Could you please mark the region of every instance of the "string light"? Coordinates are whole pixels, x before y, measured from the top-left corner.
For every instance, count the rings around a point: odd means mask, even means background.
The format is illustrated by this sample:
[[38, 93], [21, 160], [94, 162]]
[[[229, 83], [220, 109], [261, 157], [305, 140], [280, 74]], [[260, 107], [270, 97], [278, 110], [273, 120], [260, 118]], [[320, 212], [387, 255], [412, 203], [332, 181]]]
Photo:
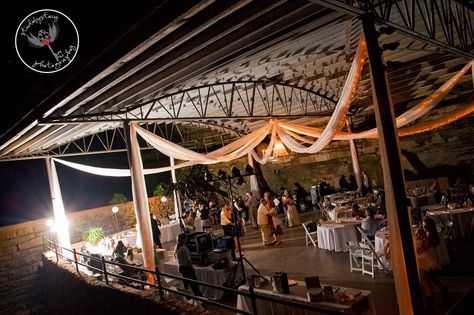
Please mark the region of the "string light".
[[456, 111], [450, 115], [427, 123], [421, 123], [408, 128], [406, 128], [399, 130], [399, 135], [400, 137], [412, 135], [429, 131], [445, 126], [454, 122], [474, 112], [474, 103], [471, 103], [465, 108]]

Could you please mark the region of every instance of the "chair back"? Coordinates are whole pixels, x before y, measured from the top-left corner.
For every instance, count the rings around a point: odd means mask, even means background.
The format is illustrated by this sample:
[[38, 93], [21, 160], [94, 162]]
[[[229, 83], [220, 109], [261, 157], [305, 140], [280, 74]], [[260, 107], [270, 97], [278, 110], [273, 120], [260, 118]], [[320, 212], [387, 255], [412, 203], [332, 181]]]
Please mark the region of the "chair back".
[[452, 235], [453, 223], [452, 221], [449, 221], [445, 223], [444, 231], [443, 232], [443, 236], [445, 240], [449, 240], [452, 239]]
[[361, 227], [357, 226], [357, 229], [361, 235], [362, 244], [363, 243], [369, 243], [373, 244], [371, 240], [370, 240], [365, 232]]
[[359, 243], [354, 241], [347, 241], [348, 250], [352, 253], [360, 249]]

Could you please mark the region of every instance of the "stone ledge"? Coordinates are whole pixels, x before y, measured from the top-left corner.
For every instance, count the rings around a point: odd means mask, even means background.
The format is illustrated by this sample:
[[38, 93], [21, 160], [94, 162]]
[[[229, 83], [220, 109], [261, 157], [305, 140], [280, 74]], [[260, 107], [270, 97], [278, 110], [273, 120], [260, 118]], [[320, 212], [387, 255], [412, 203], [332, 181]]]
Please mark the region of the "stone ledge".
[[144, 291], [138, 290], [125, 286], [114, 284], [107, 284], [90, 276], [82, 274], [78, 275], [75, 269], [71, 264], [60, 261], [58, 265], [52, 260], [48, 259], [45, 255], [42, 255], [43, 265], [39, 270], [40, 282], [43, 294], [43, 298], [47, 305], [48, 311], [53, 314], [88, 314], [95, 313], [128, 314], [134, 313], [139, 314], [185, 314], [208, 315], [210, 313], [202, 308], [188, 303], [172, 300], [161, 300], [156, 290]]

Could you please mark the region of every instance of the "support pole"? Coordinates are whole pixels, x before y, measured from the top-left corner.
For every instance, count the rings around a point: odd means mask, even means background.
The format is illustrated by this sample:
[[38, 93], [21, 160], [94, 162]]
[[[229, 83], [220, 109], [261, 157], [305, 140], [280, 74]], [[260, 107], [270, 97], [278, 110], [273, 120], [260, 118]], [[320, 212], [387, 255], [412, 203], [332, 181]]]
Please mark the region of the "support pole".
[[407, 207], [404, 178], [401, 165], [397, 131], [394, 120], [394, 113], [384, 66], [382, 52], [378, 42], [378, 37], [373, 18], [369, 16], [362, 16], [363, 29], [366, 41], [369, 59], [373, 100], [375, 108], [375, 114], [380, 143], [381, 161], [383, 171], [385, 196], [390, 237], [390, 249], [394, 275], [396, 293], [400, 314], [423, 314], [422, 294], [419, 279], [412, 234], [410, 218]]
[[[177, 189], [173, 189], [174, 204], [175, 218], [179, 223], [179, 219], [182, 215], [182, 212], [180, 198], [179, 193]], [[171, 171], [172, 183], [175, 184], [177, 183], [176, 174], [175, 167], [174, 169], [175, 163], [175, 159], [172, 157], [170, 157], [170, 166], [172, 167]]]
[[249, 176], [250, 186], [250, 190], [255, 198], [260, 198], [260, 193], [257, 178], [255, 171], [255, 162], [253, 158], [251, 153], [248, 153], [248, 163], [254, 170], [254, 174]]
[[[151, 270], [155, 270], [154, 257], [154, 244], [152, 236], [150, 215], [149, 212], [148, 199], [143, 171], [143, 165], [135, 130], [130, 126], [128, 121], [125, 121], [123, 125], [127, 149], [128, 158], [131, 174], [132, 190], [135, 213], [137, 220], [137, 229], [142, 241], [142, 249], [144, 260], [144, 268]], [[153, 273], [147, 273], [148, 282], [155, 283]]]
[[[358, 188], [357, 189], [358, 192], [360, 192], [362, 188], [362, 179], [361, 175], [360, 162], [356, 145], [354, 139], [350, 139], [349, 142], [352, 161], [354, 174]], [[352, 133], [352, 122], [349, 116], [347, 119], [347, 129], [348, 133]]]
[[[66, 219], [65, 210], [61, 193], [60, 188], [59, 182], [54, 162], [51, 158], [45, 158], [51, 195], [51, 196], [55, 221], [54, 224], [56, 228], [57, 237], [59, 245], [64, 248], [71, 249], [70, 237], [69, 232], [68, 224]], [[72, 253], [69, 251], [62, 251], [63, 255], [71, 259], [72, 259]]]

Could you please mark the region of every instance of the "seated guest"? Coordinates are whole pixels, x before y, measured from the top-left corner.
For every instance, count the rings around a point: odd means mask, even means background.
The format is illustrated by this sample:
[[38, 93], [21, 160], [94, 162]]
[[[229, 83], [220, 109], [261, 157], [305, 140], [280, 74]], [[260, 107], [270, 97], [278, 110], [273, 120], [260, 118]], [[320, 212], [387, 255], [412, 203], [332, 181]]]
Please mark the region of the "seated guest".
[[127, 252], [127, 248], [122, 241], [123, 240], [119, 240], [116, 247], [115, 248], [113, 252], [113, 256], [119, 256], [123, 258], [125, 257], [125, 253]]
[[210, 211], [208, 207], [202, 203], [201, 203], [199, 207], [200, 218], [202, 221], [202, 225], [203, 229], [206, 228], [210, 229], [211, 235], [212, 233], [212, 224], [210, 218]]
[[458, 176], [456, 177], [456, 181], [454, 185], [454, 186], [456, 190], [456, 193], [461, 193], [463, 194], [468, 192], [468, 187], [463, 178], [461, 177], [463, 176]]
[[380, 227], [380, 223], [374, 218], [376, 210], [375, 207], [369, 206], [366, 210], [366, 218], [363, 219], [361, 223], [361, 228], [365, 233], [369, 239], [369, 240], [374, 241], [375, 239], [375, 235], [377, 231]]
[[352, 206], [352, 216], [356, 218], [360, 218], [365, 217], [365, 212], [361, 210], [359, 205], [356, 203], [355, 202]]
[[131, 248], [130, 247], [127, 251], [127, 256], [126, 254], [125, 260], [130, 264], [135, 264], [134, 261], [133, 249]]
[[195, 227], [195, 223], [196, 213], [186, 210], [183, 219], [186, 229], [190, 231], [190, 232], [194, 232], [196, 230]]

